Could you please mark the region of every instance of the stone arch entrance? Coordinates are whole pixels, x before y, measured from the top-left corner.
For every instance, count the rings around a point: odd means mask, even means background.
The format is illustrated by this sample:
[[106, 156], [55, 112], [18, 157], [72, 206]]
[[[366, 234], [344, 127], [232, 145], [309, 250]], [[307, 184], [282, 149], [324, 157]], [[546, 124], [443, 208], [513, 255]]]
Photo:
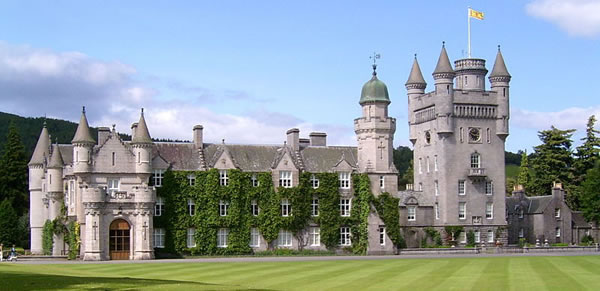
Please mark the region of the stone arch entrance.
[[128, 260], [130, 256], [130, 226], [128, 222], [122, 219], [116, 219], [110, 224], [109, 233], [109, 252], [111, 260]]

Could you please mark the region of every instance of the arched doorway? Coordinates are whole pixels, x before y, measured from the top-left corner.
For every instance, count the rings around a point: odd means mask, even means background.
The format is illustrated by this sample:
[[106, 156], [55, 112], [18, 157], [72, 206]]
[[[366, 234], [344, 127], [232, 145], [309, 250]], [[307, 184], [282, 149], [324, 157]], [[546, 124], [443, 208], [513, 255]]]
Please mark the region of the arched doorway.
[[110, 226], [109, 233], [109, 244], [110, 260], [128, 260], [130, 253], [130, 226], [128, 222], [122, 219], [117, 219], [112, 222]]

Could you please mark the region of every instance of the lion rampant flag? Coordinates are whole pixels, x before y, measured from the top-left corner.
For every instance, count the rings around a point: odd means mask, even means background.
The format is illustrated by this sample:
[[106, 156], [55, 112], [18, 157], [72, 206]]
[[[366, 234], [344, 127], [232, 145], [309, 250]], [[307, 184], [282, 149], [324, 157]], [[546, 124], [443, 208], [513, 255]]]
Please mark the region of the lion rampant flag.
[[484, 18], [484, 13], [479, 11], [474, 10], [469, 8], [469, 17], [478, 19], [479, 20], [483, 20]]

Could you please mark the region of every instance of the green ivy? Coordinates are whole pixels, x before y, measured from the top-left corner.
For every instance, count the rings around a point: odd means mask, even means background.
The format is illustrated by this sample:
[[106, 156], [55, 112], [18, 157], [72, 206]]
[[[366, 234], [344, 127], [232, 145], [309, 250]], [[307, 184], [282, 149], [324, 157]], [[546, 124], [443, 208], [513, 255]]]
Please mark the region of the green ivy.
[[352, 250], [354, 254], [365, 255], [368, 247], [368, 218], [370, 211], [371, 201], [373, 198], [373, 194], [371, 193], [369, 177], [365, 174], [360, 174], [358, 175], [353, 175], [354, 195], [354, 204], [351, 211], [351, 217], [355, 225], [352, 229], [352, 237], [353, 241], [352, 246]]
[[469, 230], [466, 234], [467, 242], [467, 247], [471, 247], [475, 246], [475, 234], [473, 230]]
[[44, 255], [50, 255], [52, 254], [54, 239], [53, 240], [54, 230], [54, 223], [50, 220], [46, 220], [43, 227], [42, 234], [42, 250]]
[[67, 227], [68, 232], [68, 236], [66, 239], [67, 243], [69, 246], [68, 260], [72, 260], [76, 259], [79, 252], [81, 242], [80, 235], [80, 227], [79, 223], [75, 221], [70, 221]]
[[373, 203], [376, 209], [379, 216], [383, 221], [386, 227], [386, 233], [392, 241], [396, 247], [401, 248], [406, 248], [406, 243], [403, 237], [400, 232], [399, 211], [398, 207], [400, 199], [392, 196], [389, 193], [385, 192], [378, 196], [373, 199]]

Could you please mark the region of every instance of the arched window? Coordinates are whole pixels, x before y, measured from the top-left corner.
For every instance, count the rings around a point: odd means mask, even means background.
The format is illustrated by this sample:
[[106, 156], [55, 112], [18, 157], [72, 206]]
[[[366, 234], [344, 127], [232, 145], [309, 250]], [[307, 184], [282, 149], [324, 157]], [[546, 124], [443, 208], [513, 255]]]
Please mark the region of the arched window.
[[471, 154], [471, 168], [481, 168], [481, 161], [480, 154], [479, 154], [475, 152]]

